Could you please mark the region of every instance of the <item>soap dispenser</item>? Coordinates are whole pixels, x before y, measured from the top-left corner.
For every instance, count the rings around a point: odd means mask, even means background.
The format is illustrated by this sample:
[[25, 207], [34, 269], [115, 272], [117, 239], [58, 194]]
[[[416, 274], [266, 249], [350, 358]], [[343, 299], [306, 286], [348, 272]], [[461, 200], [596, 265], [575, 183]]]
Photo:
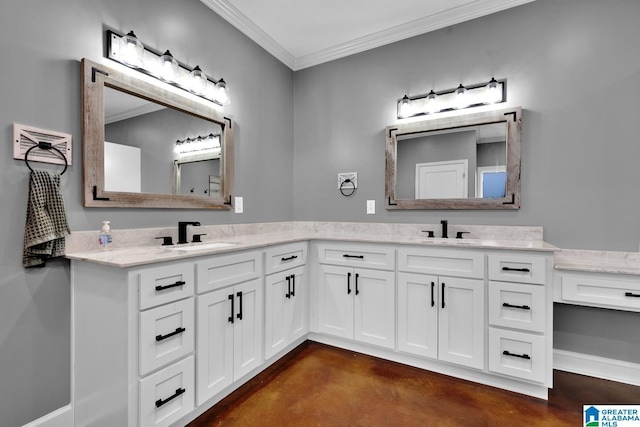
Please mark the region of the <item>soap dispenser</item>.
[[101, 249], [105, 250], [110, 249], [112, 241], [112, 237], [110, 231], [110, 221], [102, 221], [102, 227], [100, 232], [98, 241]]

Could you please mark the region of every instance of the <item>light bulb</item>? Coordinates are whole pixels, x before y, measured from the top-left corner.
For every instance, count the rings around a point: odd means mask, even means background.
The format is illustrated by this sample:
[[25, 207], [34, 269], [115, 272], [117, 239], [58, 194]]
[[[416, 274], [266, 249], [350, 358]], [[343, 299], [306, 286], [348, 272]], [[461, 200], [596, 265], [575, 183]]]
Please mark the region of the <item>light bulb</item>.
[[490, 82], [487, 84], [485, 92], [485, 104], [491, 104], [496, 103], [502, 101], [502, 92], [498, 82], [493, 77]]
[[231, 102], [225, 80], [221, 78], [215, 85], [215, 92], [214, 99], [218, 101], [223, 105], [227, 105]]
[[128, 34], [120, 38], [119, 43], [119, 52], [118, 59], [125, 65], [136, 68], [143, 68], [144, 65], [143, 60], [144, 47], [132, 30]]
[[407, 95], [404, 95], [400, 102], [400, 109], [399, 114], [400, 118], [404, 118], [408, 117], [412, 115], [412, 107], [410, 103], [410, 100]]
[[461, 83], [454, 93], [454, 100], [453, 109], [461, 109], [465, 108], [469, 106], [467, 92], [463, 85]]
[[427, 96], [426, 99], [426, 111], [428, 114], [432, 114], [436, 113], [440, 111], [438, 96], [432, 89]]
[[201, 70], [199, 66], [197, 66], [190, 72], [189, 85], [189, 89], [196, 94], [200, 95], [204, 95], [206, 93], [207, 85], [208, 80], [206, 74]]
[[159, 59], [158, 76], [163, 80], [170, 82], [175, 82], [178, 74], [178, 63], [172, 55], [168, 49]]

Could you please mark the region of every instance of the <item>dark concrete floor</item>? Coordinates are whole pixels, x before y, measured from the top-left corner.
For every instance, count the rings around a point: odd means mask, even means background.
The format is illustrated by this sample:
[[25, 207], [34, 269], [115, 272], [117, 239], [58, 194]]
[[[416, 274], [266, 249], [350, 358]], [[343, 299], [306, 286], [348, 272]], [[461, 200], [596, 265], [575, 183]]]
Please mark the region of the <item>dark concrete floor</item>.
[[554, 371], [554, 387], [546, 401], [446, 376], [313, 342], [306, 342], [213, 407], [189, 425], [189, 427], [220, 426], [325, 426], [329, 427], [348, 426], [386, 427], [401, 426], [582, 426], [582, 404], [640, 404], [640, 388], [624, 384], [558, 371]]

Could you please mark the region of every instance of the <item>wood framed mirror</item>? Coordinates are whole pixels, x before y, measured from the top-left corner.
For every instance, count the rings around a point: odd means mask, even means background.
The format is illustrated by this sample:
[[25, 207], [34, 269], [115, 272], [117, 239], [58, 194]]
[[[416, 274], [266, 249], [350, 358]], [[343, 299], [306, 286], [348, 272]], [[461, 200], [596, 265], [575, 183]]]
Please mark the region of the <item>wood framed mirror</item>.
[[389, 126], [385, 130], [386, 142], [385, 193], [386, 209], [520, 209], [521, 131], [521, 106], [504, 109], [431, 119]]
[[[234, 124], [232, 118], [222, 113], [216, 105], [178, 89], [164, 88], [164, 83], [137, 76], [134, 70], [121, 71], [83, 58], [82, 65], [83, 127], [82, 131], [83, 173], [83, 206], [88, 207], [148, 208], [232, 209], [231, 197], [233, 185], [234, 159]], [[214, 155], [207, 155], [205, 145], [195, 143], [215, 136], [217, 143]], [[176, 187], [176, 173], [194, 180], [182, 184], [183, 191]], [[198, 162], [202, 164], [191, 173], [185, 173], [184, 167]], [[178, 145], [193, 142], [194, 150], [177, 149]]]

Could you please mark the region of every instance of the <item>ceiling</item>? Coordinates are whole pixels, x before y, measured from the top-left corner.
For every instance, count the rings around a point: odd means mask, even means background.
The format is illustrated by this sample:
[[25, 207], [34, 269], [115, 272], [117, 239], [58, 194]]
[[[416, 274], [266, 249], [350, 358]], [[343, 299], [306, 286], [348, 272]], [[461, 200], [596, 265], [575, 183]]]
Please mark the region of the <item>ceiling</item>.
[[200, 0], [205, 4], [293, 70], [302, 69], [428, 32], [514, 7], [535, 0], [318, 0], [312, 1], [292, 0]]

